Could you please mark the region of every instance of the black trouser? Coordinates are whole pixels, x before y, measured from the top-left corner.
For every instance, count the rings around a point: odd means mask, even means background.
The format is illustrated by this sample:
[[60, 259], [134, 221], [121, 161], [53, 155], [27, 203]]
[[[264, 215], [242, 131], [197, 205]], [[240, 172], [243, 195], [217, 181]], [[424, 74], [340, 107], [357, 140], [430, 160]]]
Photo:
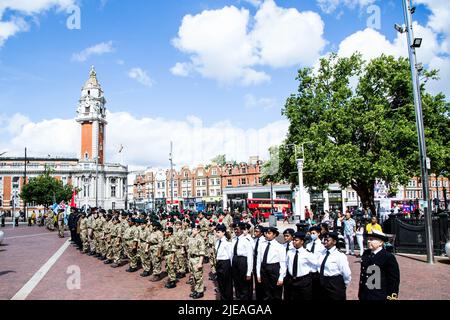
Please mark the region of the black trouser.
[[321, 289], [319, 272], [315, 272], [313, 273], [309, 273], [311, 274], [312, 282], [312, 296], [313, 300], [320, 300], [321, 293]]
[[252, 292], [250, 292], [250, 283], [252, 282], [246, 280], [247, 272], [247, 257], [241, 256], [234, 256], [232, 264], [232, 275], [235, 292], [236, 298], [238, 300], [252, 300]]
[[264, 296], [263, 300], [281, 300], [282, 296], [283, 286], [276, 286], [279, 278], [280, 263], [275, 263], [273, 264], [269, 264], [261, 265], [260, 273], [261, 277], [262, 286], [264, 291]]
[[[288, 274], [285, 278], [284, 283], [284, 300], [312, 300], [312, 277], [310, 273], [304, 276], [295, 278]], [[288, 294], [285, 293], [288, 292]]]
[[232, 275], [232, 269], [230, 260], [217, 260], [216, 268], [216, 272], [219, 292], [220, 294], [220, 300], [233, 300], [233, 288], [231, 279]]
[[321, 295], [321, 300], [346, 300], [346, 288], [344, 280], [342, 275], [338, 275], [336, 276], [331, 276], [327, 277], [327, 276], [320, 277]]
[[[254, 265], [253, 272], [253, 279], [254, 283], [255, 295], [257, 301], [260, 301], [264, 299], [264, 290], [262, 284], [257, 281], [256, 265], [255, 267]], [[253, 292], [253, 287], [251, 289]], [[256, 261], [256, 257], [255, 260], [253, 261]]]

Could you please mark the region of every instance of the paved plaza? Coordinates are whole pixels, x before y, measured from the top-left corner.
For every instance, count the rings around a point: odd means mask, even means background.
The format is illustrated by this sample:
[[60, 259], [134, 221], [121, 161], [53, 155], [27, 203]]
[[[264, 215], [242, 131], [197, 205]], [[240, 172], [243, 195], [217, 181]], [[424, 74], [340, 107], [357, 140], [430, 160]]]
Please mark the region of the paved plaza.
[[[141, 300], [189, 300], [190, 287], [186, 282], [186, 278], [180, 280], [175, 289], [164, 289], [166, 278], [158, 282], [149, 282], [150, 277], [144, 278], [139, 276], [140, 271], [133, 273], [127, 273], [124, 267], [114, 269], [95, 258], [80, 253], [74, 246], [67, 243], [71, 235], [66, 231], [65, 238], [58, 238], [57, 233], [49, 231], [43, 227], [22, 225], [15, 228], [9, 226], [1, 229], [5, 234], [5, 239], [0, 247], [0, 299], [5, 300], [14, 299], [43, 300], [49, 299], [68, 300], [97, 300], [108, 299]], [[401, 278], [399, 299], [404, 300], [445, 300], [450, 299], [450, 261], [447, 257], [436, 257], [435, 265], [427, 265], [425, 256], [397, 254], [397, 260], [400, 266]], [[347, 292], [347, 298], [351, 300], [357, 300], [360, 263], [359, 258], [348, 256], [349, 261], [352, 272], [352, 280]], [[208, 280], [209, 265], [205, 265], [204, 274], [206, 289], [204, 299], [216, 299], [214, 282]], [[80, 276], [80, 289], [76, 288], [77, 283], [73, 278], [78, 269]], [[280, 230], [286, 228], [288, 224], [283, 225], [279, 222]]]

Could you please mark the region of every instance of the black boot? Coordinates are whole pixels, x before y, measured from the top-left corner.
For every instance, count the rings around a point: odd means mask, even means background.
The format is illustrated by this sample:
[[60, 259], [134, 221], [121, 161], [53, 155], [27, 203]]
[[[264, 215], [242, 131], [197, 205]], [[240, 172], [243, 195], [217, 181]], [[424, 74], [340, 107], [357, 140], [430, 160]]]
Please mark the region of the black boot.
[[130, 272], [136, 272], [137, 270], [137, 268], [134, 268], [130, 267], [125, 271]]
[[145, 271], [140, 274], [141, 277], [145, 277], [150, 276], [150, 272], [149, 271]]
[[169, 289], [177, 287], [176, 286], [176, 285], [175, 281], [170, 281], [164, 286]]
[[194, 299], [198, 299], [203, 297], [204, 295], [204, 293], [202, 292], [195, 292], [195, 294], [191, 297]]
[[109, 259], [108, 259], [104, 261], [104, 264], [112, 264], [113, 261]]

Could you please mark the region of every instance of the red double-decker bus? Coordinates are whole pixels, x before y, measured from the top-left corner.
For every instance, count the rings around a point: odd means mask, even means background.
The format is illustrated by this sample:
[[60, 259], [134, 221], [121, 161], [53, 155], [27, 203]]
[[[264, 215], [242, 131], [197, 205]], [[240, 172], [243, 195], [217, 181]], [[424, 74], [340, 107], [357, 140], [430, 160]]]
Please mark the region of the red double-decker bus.
[[[272, 199], [247, 199], [247, 208], [252, 214], [253, 218], [258, 218], [257, 216], [267, 219], [270, 215], [272, 206]], [[282, 215], [287, 210], [291, 211], [292, 206], [290, 200], [284, 199], [273, 199], [273, 203], [274, 213], [277, 215]]]

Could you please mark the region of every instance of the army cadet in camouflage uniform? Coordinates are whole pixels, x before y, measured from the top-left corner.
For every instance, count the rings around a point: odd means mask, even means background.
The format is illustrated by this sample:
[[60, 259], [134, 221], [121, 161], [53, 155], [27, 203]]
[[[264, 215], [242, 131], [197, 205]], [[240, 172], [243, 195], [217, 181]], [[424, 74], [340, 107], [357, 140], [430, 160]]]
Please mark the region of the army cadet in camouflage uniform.
[[151, 224], [147, 223], [143, 223], [140, 227], [139, 234], [139, 239], [140, 239], [139, 243], [138, 254], [142, 264], [143, 270], [143, 272], [139, 275], [142, 277], [146, 277], [151, 275], [152, 261], [150, 252], [147, 244], [147, 240], [150, 236], [151, 232]]
[[153, 276], [152, 281], [157, 281], [161, 280], [161, 271], [162, 247], [163, 235], [161, 231], [162, 230], [162, 226], [159, 222], [155, 221], [153, 223], [153, 231], [148, 238], [147, 241], [151, 255], [152, 261], [153, 272]]
[[170, 289], [176, 287], [176, 272], [175, 257], [175, 253], [177, 250], [175, 243], [175, 239], [173, 235], [173, 228], [168, 226], [164, 232], [164, 238], [162, 246], [162, 250], [165, 262], [166, 267], [166, 271], [168, 275], [168, 281], [165, 286], [166, 288]]
[[58, 225], [58, 234], [60, 238], [64, 238], [64, 210], [59, 208], [57, 217]]
[[129, 272], [133, 272], [137, 271], [137, 248], [139, 240], [139, 233], [137, 228], [135, 224], [137, 220], [134, 218], [128, 218], [129, 227], [125, 231], [123, 236], [123, 240], [126, 246], [126, 253], [129, 259], [130, 267], [125, 271]]
[[123, 211], [119, 219], [119, 223], [115, 226], [114, 231], [117, 235], [116, 234], [116, 239], [114, 243], [113, 253], [114, 257], [113, 260], [113, 264], [110, 266], [113, 268], [119, 267], [121, 265], [122, 261], [122, 256], [124, 252], [125, 244], [124, 246], [123, 236], [125, 232], [126, 229], [128, 228], [127, 215], [125, 211]]
[[112, 215], [110, 214], [106, 214], [105, 219], [105, 221], [103, 225], [101, 236], [102, 244], [101, 249], [100, 251], [101, 255], [98, 259], [102, 261], [107, 260], [106, 256], [109, 248], [110, 246], [110, 242], [111, 238], [110, 236], [112, 225]]
[[203, 260], [206, 254], [206, 251], [204, 239], [200, 234], [201, 226], [194, 223], [192, 223], [192, 233], [188, 243], [188, 248], [190, 269], [192, 270], [194, 291], [189, 295], [194, 299], [200, 298], [204, 296], [203, 269]]
[[99, 214], [100, 212], [99, 217], [97, 220], [96, 227], [96, 232], [97, 244], [96, 253], [97, 251], [96, 257], [97, 257], [101, 260], [103, 256], [105, 246], [104, 235], [104, 226], [106, 225], [105, 210], [101, 209], [100, 208]]
[[117, 237], [120, 230], [119, 220], [115, 215], [111, 220], [110, 230], [109, 235], [108, 242], [108, 246], [106, 254], [106, 259], [103, 264], [109, 264], [113, 263], [115, 254], [115, 251], [117, 247], [116, 243], [118, 239]]
[[209, 279], [210, 280], [216, 280], [216, 254], [215, 245], [216, 241], [215, 232], [216, 223], [212, 222], [214, 223], [210, 223], [206, 246], [207, 254], [210, 263], [211, 273]]
[[176, 248], [175, 255], [176, 274], [176, 278], [180, 279], [185, 277], [186, 273], [186, 253], [185, 248], [187, 240], [186, 234], [182, 228], [182, 221], [178, 220], [175, 223], [175, 230], [173, 235]]
[[82, 243], [82, 252], [84, 253], [88, 253], [89, 251], [88, 231], [88, 220], [85, 213], [83, 211], [80, 223], [80, 235]]
[[88, 231], [89, 252], [89, 255], [95, 255], [95, 250], [94, 231], [95, 225], [97, 217], [97, 214], [95, 210], [92, 210], [88, 217], [87, 221]]
[[54, 225], [54, 212], [51, 210], [50, 209], [47, 213], [46, 224], [47, 229], [51, 231], [53, 231], [55, 230]]

